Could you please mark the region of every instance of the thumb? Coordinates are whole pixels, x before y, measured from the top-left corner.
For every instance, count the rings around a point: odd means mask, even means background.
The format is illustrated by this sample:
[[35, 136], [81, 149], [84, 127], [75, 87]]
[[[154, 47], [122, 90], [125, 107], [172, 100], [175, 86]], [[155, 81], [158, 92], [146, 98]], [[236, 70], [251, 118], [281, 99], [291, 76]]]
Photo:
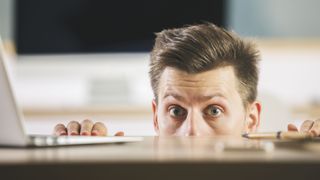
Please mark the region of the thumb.
[[117, 131], [119, 132], [115, 133], [115, 136], [124, 136], [124, 132], [122, 131]]
[[290, 125], [289, 123], [287, 127], [288, 131], [298, 131], [298, 129], [295, 125], [290, 123]]

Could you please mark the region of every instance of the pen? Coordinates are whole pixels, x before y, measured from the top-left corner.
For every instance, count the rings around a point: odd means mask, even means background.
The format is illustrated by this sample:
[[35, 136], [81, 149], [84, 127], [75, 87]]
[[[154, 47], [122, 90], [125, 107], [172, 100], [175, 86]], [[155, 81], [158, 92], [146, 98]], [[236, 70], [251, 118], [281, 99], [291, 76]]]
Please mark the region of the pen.
[[285, 132], [279, 131], [277, 132], [271, 132], [253, 133], [248, 133], [242, 134], [242, 138], [243, 137], [250, 139], [279, 139], [294, 140], [298, 140], [311, 139], [312, 137], [312, 135], [308, 133], [304, 133], [292, 131]]

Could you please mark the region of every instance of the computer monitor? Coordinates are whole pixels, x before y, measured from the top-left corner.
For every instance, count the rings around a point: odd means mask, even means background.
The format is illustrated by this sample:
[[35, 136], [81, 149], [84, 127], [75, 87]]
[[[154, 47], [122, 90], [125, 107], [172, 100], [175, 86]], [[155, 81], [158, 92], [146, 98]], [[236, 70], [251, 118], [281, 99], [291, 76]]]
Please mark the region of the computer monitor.
[[106, 1], [98, 0], [56, 0], [52, 1], [34, 0], [16, 0], [15, 9], [15, 36], [18, 54], [86, 53], [115, 52], [146, 52], [151, 50], [155, 37], [154, 33], [166, 28], [180, 27], [187, 24], [195, 24], [205, 22], [212, 22], [220, 26], [225, 26], [225, 11], [226, 1], [222, 0], [208, 0], [186, 1], [180, 0], [176, 1], [168, 0], [110, 0]]

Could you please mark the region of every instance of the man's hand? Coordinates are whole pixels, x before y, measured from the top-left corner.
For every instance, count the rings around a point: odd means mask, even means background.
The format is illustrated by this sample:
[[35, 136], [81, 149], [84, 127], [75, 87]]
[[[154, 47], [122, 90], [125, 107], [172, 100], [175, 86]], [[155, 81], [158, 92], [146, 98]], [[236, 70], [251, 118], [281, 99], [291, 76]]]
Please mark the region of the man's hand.
[[296, 131], [308, 133], [312, 134], [314, 136], [320, 136], [320, 119], [318, 119], [314, 121], [310, 120], [307, 120], [303, 122], [299, 130], [295, 125], [291, 124], [288, 124], [288, 131]]
[[[64, 124], [57, 124], [54, 129], [54, 135], [61, 136], [69, 135], [70, 136], [75, 136], [79, 135], [84, 136], [107, 136], [108, 134], [108, 130], [106, 126], [103, 123], [99, 122], [93, 123], [93, 121], [86, 119], [81, 122], [81, 125], [79, 122], [75, 121], [70, 121], [66, 127]], [[124, 136], [124, 132], [120, 131], [116, 133], [115, 136]]]

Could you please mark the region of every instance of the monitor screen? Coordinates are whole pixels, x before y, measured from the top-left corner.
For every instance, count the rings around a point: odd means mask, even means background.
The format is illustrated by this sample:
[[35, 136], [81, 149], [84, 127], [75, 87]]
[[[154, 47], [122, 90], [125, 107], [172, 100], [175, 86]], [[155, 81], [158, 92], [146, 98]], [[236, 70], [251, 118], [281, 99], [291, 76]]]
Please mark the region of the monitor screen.
[[151, 50], [154, 42], [155, 33], [167, 28], [179, 27], [189, 24], [195, 24], [205, 22], [212, 22], [220, 26], [225, 26], [225, 0], [200, 0], [194, 1], [174, 0], [54, 0], [50, 1], [38, 0], [16, 0], [15, 11], [15, 36], [18, 54], [37, 54], [70, 53], [90, 53], [113, 52], [146, 52]]

